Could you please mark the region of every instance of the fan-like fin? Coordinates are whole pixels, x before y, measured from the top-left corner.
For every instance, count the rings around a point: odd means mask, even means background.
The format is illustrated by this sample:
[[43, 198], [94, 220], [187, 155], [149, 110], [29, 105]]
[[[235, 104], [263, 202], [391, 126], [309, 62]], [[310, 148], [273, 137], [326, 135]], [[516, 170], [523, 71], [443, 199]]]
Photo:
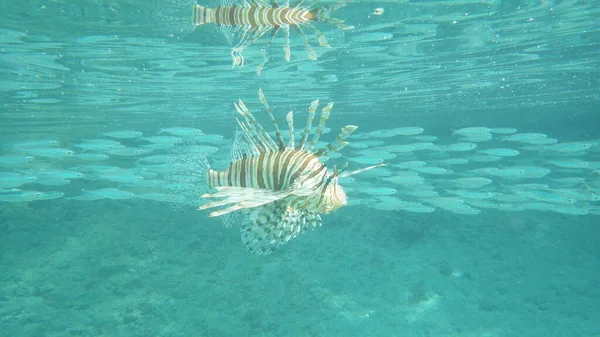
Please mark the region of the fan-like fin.
[[276, 145], [272, 138], [271, 137], [266, 131], [263, 127], [256, 119], [253, 115], [247, 108], [245, 104], [242, 100], [239, 100], [238, 103], [239, 107], [243, 110], [245, 116], [248, 118], [249, 122], [253, 127], [256, 131], [255, 131], [260, 138], [265, 140], [270, 146], [274, 146]]
[[277, 247], [286, 243], [290, 240], [306, 230], [311, 226], [314, 228], [318, 227], [322, 224], [320, 215], [303, 210], [290, 207], [288, 203], [284, 201], [278, 201], [257, 209], [251, 213], [249, 219], [242, 224], [241, 231], [242, 241], [248, 250], [254, 254], [263, 255], [272, 253]]
[[315, 51], [312, 47], [306, 35], [303, 31], [300, 25], [297, 25], [293, 26], [299, 34], [303, 39], [304, 43], [304, 46], [308, 54], [308, 58], [311, 60], [317, 60], [317, 56]]
[[351, 125], [346, 125], [348, 126], [343, 127], [341, 132], [338, 135], [334, 141], [328, 144], [324, 147], [318, 150], [315, 154], [315, 156], [326, 156], [330, 154], [338, 151], [344, 147], [349, 144], [344, 140], [351, 134], [359, 127]]
[[259, 152], [260, 150], [264, 151], [265, 150], [259, 140], [254, 138], [253, 136], [246, 126], [245, 123], [241, 122], [240, 120], [236, 118], [236, 120], [239, 126], [242, 131], [241, 131], [245, 138], [249, 146], [254, 150], [251, 150], [255, 153]]
[[256, 120], [251, 112], [247, 108], [245, 104], [242, 100], [239, 100], [237, 104], [233, 103], [239, 113], [244, 117], [246, 124], [247, 129], [253, 133], [260, 140], [263, 145], [265, 149], [277, 150], [277, 146], [273, 140], [264, 129], [260, 123]]
[[254, 145], [248, 137], [247, 138], [246, 132], [240, 124], [240, 128], [237, 128], [234, 135], [234, 139], [231, 150], [230, 162], [241, 160], [245, 155], [250, 156], [259, 154], [259, 150]]
[[289, 25], [284, 27], [285, 36], [284, 37], [284, 49], [283, 47], [284, 53], [284, 58], [286, 61], [290, 61], [291, 57], [290, 42], [290, 32]]
[[286, 118], [288, 125], [289, 135], [289, 139], [288, 148], [294, 149], [295, 147], [294, 128], [294, 123], [293, 112], [291, 111], [287, 114]]
[[304, 130], [303, 131], [303, 136], [300, 142], [299, 143], [297, 148], [301, 150], [304, 150], [304, 146], [307, 140], [311, 130], [315, 114], [318, 107], [319, 101], [320, 100], [316, 100], [312, 102], [309, 108], [309, 114], [307, 120], [307, 124]]
[[276, 131], [276, 136], [279, 148], [280, 149], [284, 149], [285, 147], [285, 143], [282, 137], [282, 135], [278, 125], [270, 108], [267, 101], [262, 89], [259, 89], [259, 99], [262, 104], [267, 112]]
[[271, 35], [266, 45], [263, 49], [263, 58], [262, 62], [258, 65], [257, 70], [257, 75], [260, 75], [261, 72], [268, 59], [268, 53], [267, 55], [268, 50], [271, 46], [280, 29], [279, 27], [274, 27], [271, 33]]
[[243, 131], [247, 139], [250, 143], [254, 145], [254, 147], [260, 150], [264, 151], [271, 148], [265, 142], [265, 141], [259, 138], [257, 133], [255, 129], [250, 124], [247, 117], [244, 113], [236, 103], [233, 105], [240, 114], [240, 115], [244, 117], [244, 122], [236, 118], [237, 123]]
[[320, 122], [315, 132], [311, 141], [306, 149], [308, 152], [312, 151], [319, 139], [323, 129], [327, 122], [329, 118], [331, 111], [333, 107], [333, 103], [329, 103], [326, 107], [323, 108], [321, 113]]
[[320, 46], [329, 48], [331, 47], [328, 43], [326, 38], [324, 34], [319, 30], [311, 24], [308, 22], [306, 22], [305, 25], [307, 27], [316, 35]]
[[202, 198], [226, 198], [224, 199], [210, 202], [199, 207], [198, 209], [202, 210], [225, 206], [229, 206], [228, 208], [210, 213], [209, 216], [214, 217], [229, 213], [237, 210], [257, 207], [282, 199], [292, 194], [291, 190], [278, 191], [243, 187], [238, 187], [220, 186], [214, 188], [218, 189], [216, 193], [202, 195]]

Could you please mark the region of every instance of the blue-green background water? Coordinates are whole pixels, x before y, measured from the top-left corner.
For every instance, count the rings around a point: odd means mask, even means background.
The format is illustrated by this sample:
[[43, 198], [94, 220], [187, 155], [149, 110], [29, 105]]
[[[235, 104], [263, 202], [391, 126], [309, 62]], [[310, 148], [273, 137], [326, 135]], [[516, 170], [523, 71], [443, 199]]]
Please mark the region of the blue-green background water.
[[[252, 256], [241, 245], [237, 227], [226, 228], [195, 209], [138, 199], [79, 202], [63, 199], [18, 203], [0, 203], [0, 336], [557, 336], [600, 336], [599, 249], [598, 214], [581, 217], [545, 212], [504, 212], [491, 209], [473, 217], [440, 211], [428, 214], [384, 212], [361, 206], [343, 208], [326, 217], [324, 227], [293, 240], [272, 256]], [[271, 49], [271, 57], [260, 77], [255, 71], [265, 39], [246, 49], [247, 66], [230, 69], [229, 45], [217, 27], [201, 27], [188, 36], [164, 37], [151, 17], [152, 6], [145, 1], [4, 1], [0, 2], [0, 140], [4, 156], [16, 142], [50, 138], [71, 145], [113, 130], [134, 129], [150, 135], [165, 127], [190, 126], [231, 137], [235, 129], [232, 102], [240, 98], [259, 110], [256, 92], [261, 86], [275, 112], [304, 111], [312, 99], [336, 102], [329, 127], [336, 129], [347, 124], [359, 125], [362, 132], [393, 126], [422, 126], [429, 134], [447, 138], [451, 130], [469, 126], [512, 127], [529, 132], [543, 132], [565, 141], [599, 139], [600, 7], [593, 1], [363, 1], [349, 4], [334, 14], [357, 27], [347, 32], [319, 24], [333, 48], [317, 48], [319, 61], [308, 61], [300, 38], [292, 31], [292, 61], [285, 63], [280, 38]], [[69, 194], [83, 188], [78, 183], [63, 189]], [[376, 7], [386, 8], [382, 16], [371, 15]]]

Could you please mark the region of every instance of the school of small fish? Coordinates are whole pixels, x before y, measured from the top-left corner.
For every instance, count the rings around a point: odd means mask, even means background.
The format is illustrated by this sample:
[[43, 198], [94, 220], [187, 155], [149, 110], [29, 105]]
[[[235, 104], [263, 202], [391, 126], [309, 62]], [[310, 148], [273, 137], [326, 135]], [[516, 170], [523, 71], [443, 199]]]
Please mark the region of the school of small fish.
[[[342, 165], [347, 162], [350, 168], [384, 163], [388, 165], [368, 171], [360, 175], [340, 179], [348, 196], [348, 205], [360, 205], [378, 211], [395, 211], [421, 213], [444, 211], [464, 215], [474, 215], [489, 211], [542, 211], [573, 215], [600, 215], [600, 139], [581, 141], [561, 141], [546, 134], [523, 131], [506, 127], [469, 127], [455, 130], [439, 136], [427, 134], [422, 127], [398, 127], [386, 129], [359, 132], [349, 137], [349, 144], [343, 154], [320, 158], [325, 163]], [[208, 134], [198, 129], [186, 127], [163, 128], [151, 136], [135, 130], [119, 130], [105, 133], [96, 138], [64, 144], [54, 140], [30, 140], [5, 144], [0, 159], [0, 202], [17, 203], [64, 199], [68, 202], [89, 201], [104, 199], [143, 199], [189, 206], [199, 206], [200, 197], [207, 189], [204, 176], [194, 174], [198, 159], [208, 157], [214, 167], [225, 167], [229, 164], [233, 140], [219, 134]]]

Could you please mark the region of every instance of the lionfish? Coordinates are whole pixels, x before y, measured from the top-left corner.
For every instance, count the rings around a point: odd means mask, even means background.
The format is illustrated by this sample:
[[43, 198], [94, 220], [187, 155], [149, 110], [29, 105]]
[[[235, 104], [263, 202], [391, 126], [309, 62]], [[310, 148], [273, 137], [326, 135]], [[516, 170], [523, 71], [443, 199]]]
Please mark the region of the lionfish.
[[276, 248], [310, 228], [320, 227], [322, 223], [321, 215], [329, 213], [347, 204], [347, 197], [338, 180], [385, 164], [376, 165], [344, 173], [346, 167], [340, 168], [334, 167], [333, 171], [329, 171], [319, 158], [338, 151], [348, 144], [345, 139], [356, 130], [357, 126], [350, 125], [344, 126], [334, 141], [319, 149], [315, 148], [333, 107], [331, 102], [321, 110], [320, 121], [310, 140], [311, 128], [320, 100], [313, 101], [309, 107], [306, 128], [299, 134], [300, 139], [296, 145], [295, 139], [293, 113], [289, 112], [286, 117], [289, 130], [289, 138], [286, 142], [262, 91], [259, 89], [259, 99], [266, 111], [275, 129], [275, 140], [261, 125], [241, 100], [233, 104], [241, 117], [236, 120], [245, 140], [244, 144], [232, 152], [232, 161], [226, 171], [214, 171], [206, 161], [207, 182], [210, 188], [216, 189], [216, 193], [203, 194], [202, 198], [221, 198], [199, 206], [200, 210], [219, 208], [208, 215], [212, 217], [228, 215], [236, 211], [249, 215], [242, 220], [241, 234], [243, 243], [254, 254], [269, 254]]
[[286, 61], [290, 61], [290, 27], [297, 31], [304, 41], [304, 45], [308, 53], [309, 59], [316, 60], [317, 56], [302, 28], [304, 27], [316, 35], [319, 45], [323, 47], [330, 47], [324, 34], [313, 25], [314, 22], [321, 23], [329, 23], [344, 31], [354, 27], [346, 24], [341, 20], [331, 16], [332, 12], [345, 5], [343, 1], [330, 6], [314, 7], [312, 4], [303, 8], [301, 0], [297, 1], [291, 4], [287, 1], [281, 4], [273, 0], [270, 4], [262, 0], [243, 1], [237, 5], [230, 1], [226, 1], [222, 5], [211, 8], [196, 4], [195, 0], [158, 0], [160, 3], [157, 11], [158, 19], [169, 24], [173, 28], [188, 33], [201, 25], [213, 23], [222, 28], [229, 41], [234, 46], [231, 51], [232, 67], [244, 65], [245, 60], [242, 54], [244, 49], [254, 43], [265, 34], [270, 33], [270, 37], [263, 50], [263, 59], [257, 68], [257, 73], [260, 74], [267, 60], [267, 53], [279, 31], [284, 30], [284, 52]]

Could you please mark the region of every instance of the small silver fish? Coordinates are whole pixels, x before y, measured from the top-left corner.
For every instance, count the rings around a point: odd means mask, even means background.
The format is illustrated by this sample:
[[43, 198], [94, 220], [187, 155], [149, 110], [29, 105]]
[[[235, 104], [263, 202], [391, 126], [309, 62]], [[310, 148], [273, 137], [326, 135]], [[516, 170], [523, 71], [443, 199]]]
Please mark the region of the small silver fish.
[[75, 154], [74, 157], [85, 161], [102, 161], [106, 160], [110, 158], [108, 155], [100, 153], [81, 153], [79, 154]]
[[142, 132], [131, 130], [121, 130], [119, 131], [115, 131], [103, 133], [102, 135], [108, 137], [119, 139], [131, 139], [140, 137], [144, 134]]
[[115, 188], [101, 188], [103, 189], [91, 190], [81, 190], [88, 194], [99, 197], [109, 199], [113, 199], [117, 200], [128, 199], [132, 198], [136, 195], [134, 193], [127, 191], [120, 190]]
[[112, 155], [123, 156], [138, 156], [150, 153], [154, 150], [153, 149], [147, 148], [124, 147], [123, 147], [118, 147], [105, 151], [108, 153]]
[[158, 134], [166, 133], [174, 136], [185, 137], [189, 137], [201, 135], [203, 134], [202, 130], [194, 128], [184, 127], [170, 127], [168, 128], [164, 128], [159, 131]]
[[444, 151], [453, 152], [461, 152], [474, 150], [478, 145], [474, 143], [454, 143], [456, 144], [452, 144], [444, 146], [443, 149]]
[[519, 155], [521, 153], [517, 150], [506, 148], [494, 148], [490, 149], [480, 150], [480, 152], [488, 155], [500, 157], [510, 157]]
[[22, 148], [21, 151], [35, 156], [50, 158], [62, 158], [74, 155], [76, 153], [69, 149], [65, 148]]
[[0, 166], [5, 166], [3, 167], [12, 166], [17, 166], [26, 164], [34, 160], [34, 157], [30, 156], [14, 155], [10, 155], [6, 156], [0, 156]]

